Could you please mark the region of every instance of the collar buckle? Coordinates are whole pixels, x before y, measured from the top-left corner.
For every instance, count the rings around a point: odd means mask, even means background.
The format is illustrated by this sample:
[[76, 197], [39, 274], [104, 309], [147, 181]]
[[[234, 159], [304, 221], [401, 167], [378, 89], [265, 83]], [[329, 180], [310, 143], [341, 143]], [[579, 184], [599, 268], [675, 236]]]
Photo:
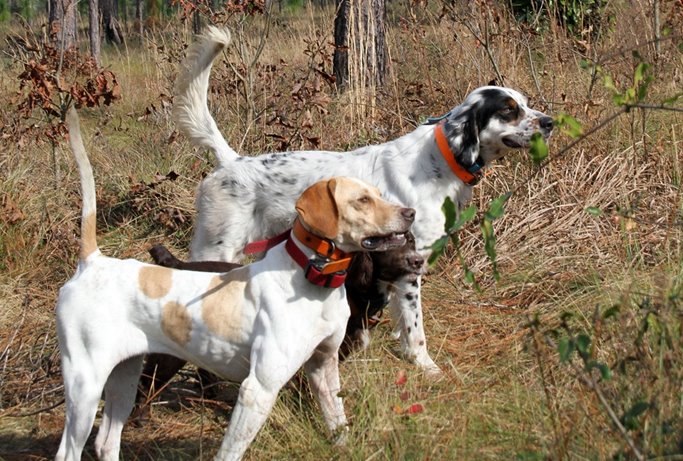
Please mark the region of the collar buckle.
[[334, 272], [327, 272], [325, 269], [331, 262], [326, 258], [315, 257], [308, 260], [306, 265], [304, 268], [304, 275], [307, 280], [315, 284], [326, 288], [331, 287], [335, 288], [343, 284], [346, 277], [346, 270], [342, 270]]

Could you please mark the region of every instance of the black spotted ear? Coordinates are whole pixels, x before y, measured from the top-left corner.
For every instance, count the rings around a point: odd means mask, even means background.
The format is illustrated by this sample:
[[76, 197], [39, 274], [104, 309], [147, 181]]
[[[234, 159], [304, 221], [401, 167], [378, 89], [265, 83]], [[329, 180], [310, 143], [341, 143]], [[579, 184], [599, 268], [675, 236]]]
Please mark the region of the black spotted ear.
[[467, 109], [454, 120], [446, 122], [444, 129], [446, 136], [450, 143], [458, 163], [466, 168], [475, 164], [479, 155], [479, 132], [476, 115], [477, 111], [476, 106], [472, 106]]

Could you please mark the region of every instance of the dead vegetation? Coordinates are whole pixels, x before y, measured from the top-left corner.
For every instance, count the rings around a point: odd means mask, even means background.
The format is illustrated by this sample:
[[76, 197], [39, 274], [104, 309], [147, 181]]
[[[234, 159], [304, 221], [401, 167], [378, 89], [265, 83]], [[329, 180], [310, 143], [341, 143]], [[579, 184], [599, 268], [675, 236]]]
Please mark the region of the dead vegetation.
[[[681, 189], [683, 116], [678, 112], [632, 109], [558, 158], [552, 155], [572, 139], [559, 133], [551, 140], [550, 163], [539, 171], [522, 152], [502, 160], [476, 189], [474, 203], [483, 211], [492, 198], [514, 189], [503, 217], [495, 222], [500, 280], [494, 283], [477, 225], [468, 225], [461, 233], [464, 256], [483, 288], [480, 293], [464, 282], [456, 257], [448, 252], [425, 280], [425, 322], [431, 351], [448, 376], [434, 383], [397, 358], [388, 324], [375, 331], [371, 348], [341, 366], [346, 407], [353, 425], [350, 443], [342, 449], [330, 445], [313, 402], [292, 388], [284, 391], [272, 416], [247, 455], [252, 459], [635, 459], [595, 393], [581, 383], [578, 358], [561, 363], [556, 342], [580, 332], [590, 338], [594, 359], [609, 365], [613, 377], [598, 384], [621, 417], [642, 400], [649, 406], [633, 418], [629, 434], [647, 456], [675, 459], [683, 453], [681, 391], [683, 376], [681, 238], [683, 222]], [[612, 3], [612, 24], [601, 37], [572, 37], [552, 23], [540, 31], [529, 30], [486, 2], [476, 2], [470, 11], [412, 7], [394, 10], [388, 37], [392, 61], [388, 86], [378, 92], [373, 112], [356, 110], [362, 99], [336, 94], [330, 82], [332, 11], [312, 8], [276, 18], [262, 54], [252, 62], [264, 21], [256, 16], [234, 25], [243, 50], [231, 49], [212, 74], [211, 108], [229, 143], [247, 155], [276, 149], [317, 148], [341, 150], [402, 135], [427, 116], [445, 113], [474, 88], [502, 75], [505, 84], [523, 90], [540, 110], [573, 115], [587, 130], [617, 110], [592, 65], [598, 63], [620, 89], [627, 87], [640, 60], [654, 65], [647, 100], [655, 105], [680, 92], [683, 64], [679, 37], [669, 35], [655, 52], [649, 2]], [[54, 456], [63, 422], [61, 385], [53, 316], [56, 291], [75, 269], [79, 211], [78, 178], [68, 149], [19, 138], [10, 113], [0, 116], [3, 152], [0, 156], [0, 332], [0, 459], [45, 459]], [[83, 111], [86, 139], [98, 183], [99, 242], [106, 254], [146, 259], [146, 249], [160, 240], [183, 255], [189, 245], [195, 185], [212, 166], [212, 156], [192, 150], [175, 131], [169, 117], [171, 84], [190, 33], [179, 27], [149, 39], [146, 48], [102, 56], [121, 86], [122, 102], [111, 107]], [[221, 390], [228, 399], [204, 400], [188, 370], [166, 391], [145, 428], [126, 427], [123, 445], [125, 459], [192, 459], [212, 457], [226, 426], [234, 387]], [[13, 94], [19, 68], [7, 60], [2, 82], [4, 95]], [[680, 31], [680, 3], [661, 2], [662, 16]], [[602, 313], [617, 305], [619, 314], [596, 322], [595, 310]], [[479, 33], [489, 27], [488, 43]]]

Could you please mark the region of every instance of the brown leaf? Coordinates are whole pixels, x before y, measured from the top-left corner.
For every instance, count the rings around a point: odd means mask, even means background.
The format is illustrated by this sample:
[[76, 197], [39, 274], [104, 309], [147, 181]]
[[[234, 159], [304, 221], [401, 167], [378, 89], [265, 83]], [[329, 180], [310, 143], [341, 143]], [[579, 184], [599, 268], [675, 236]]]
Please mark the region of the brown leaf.
[[4, 195], [2, 201], [2, 221], [10, 224], [14, 224], [19, 221], [25, 219], [25, 215], [22, 210], [20, 210], [16, 203], [7, 195]]

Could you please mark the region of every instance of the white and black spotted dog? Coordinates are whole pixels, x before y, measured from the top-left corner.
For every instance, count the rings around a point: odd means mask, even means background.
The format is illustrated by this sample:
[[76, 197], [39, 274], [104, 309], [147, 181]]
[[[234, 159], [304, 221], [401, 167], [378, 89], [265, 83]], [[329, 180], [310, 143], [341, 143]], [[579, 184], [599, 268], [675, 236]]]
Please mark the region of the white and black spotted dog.
[[[180, 130], [196, 145], [213, 149], [219, 164], [200, 184], [196, 203], [198, 212], [190, 256], [192, 260], [220, 260], [236, 262], [243, 258], [242, 250], [248, 242], [275, 235], [290, 227], [295, 216], [292, 205], [304, 189], [319, 180], [341, 175], [355, 177], [378, 187], [386, 198], [418, 210], [413, 228], [418, 250], [426, 256], [432, 243], [443, 234], [445, 219], [440, 207], [447, 196], [460, 206], [470, 199], [472, 187], [479, 179], [483, 168], [510, 150], [528, 147], [533, 134], [539, 133], [547, 140], [553, 131], [553, 118], [528, 107], [526, 98], [517, 91], [502, 87], [481, 87], [470, 93], [463, 103], [438, 120], [432, 120], [399, 138], [382, 144], [363, 147], [350, 152], [298, 151], [266, 154], [254, 157], [240, 157], [228, 144], [219, 131], [207, 105], [208, 82], [213, 61], [230, 42], [230, 34], [226, 29], [210, 28], [190, 49], [175, 84], [174, 117]], [[390, 310], [395, 333], [400, 339], [403, 356], [431, 373], [438, 374], [440, 370], [428, 353], [423, 325], [419, 280], [396, 280], [385, 287], [390, 293]], [[371, 250], [373, 243], [369, 241], [366, 247]]]

